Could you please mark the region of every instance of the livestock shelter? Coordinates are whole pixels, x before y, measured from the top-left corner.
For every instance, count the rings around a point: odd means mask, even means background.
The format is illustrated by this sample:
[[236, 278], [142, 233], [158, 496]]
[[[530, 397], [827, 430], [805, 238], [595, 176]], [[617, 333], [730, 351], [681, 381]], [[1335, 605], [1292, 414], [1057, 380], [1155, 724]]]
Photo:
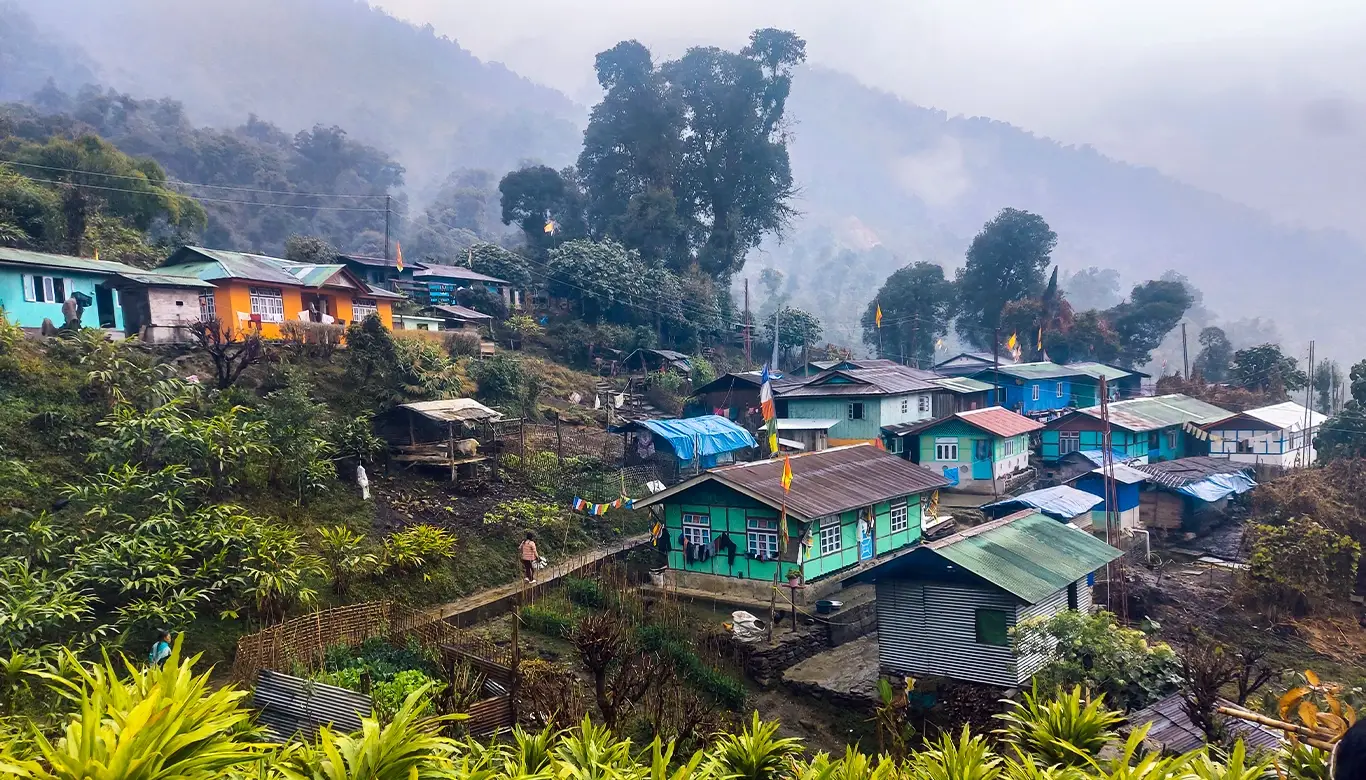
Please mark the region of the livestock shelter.
[[758, 443], [748, 431], [736, 423], [717, 415], [704, 415], [699, 417], [666, 420], [650, 419], [634, 421], [608, 429], [625, 436], [623, 467], [654, 465], [658, 480], [671, 484], [710, 468], [731, 463], [743, 458], [747, 451], [758, 448]]
[[1120, 556], [1122, 552], [1082, 530], [1035, 511], [1022, 511], [918, 546], [906, 554], [858, 574], [856, 581], [875, 581], [880, 667], [886, 672], [915, 676], [934, 676], [1003, 687], [1022, 686], [1049, 661], [1050, 648], [1012, 641], [1011, 629], [1027, 619], [1051, 616], [1067, 609], [1089, 611], [1095, 572]]
[[1148, 476], [1148, 483], [1140, 498], [1139, 519], [1143, 527], [1154, 530], [1175, 531], [1196, 526], [1226, 509], [1230, 499], [1253, 489], [1257, 484], [1252, 476], [1254, 465], [1215, 457], [1192, 457], [1140, 465], [1132, 467]]
[[[473, 469], [487, 460], [487, 455], [480, 454], [481, 447], [491, 443], [489, 424], [502, 418], [502, 414], [469, 398], [459, 398], [417, 402], [399, 405], [382, 420], [381, 432], [390, 443], [390, 460], [411, 466], [419, 464], [439, 466], [449, 469], [451, 481], [455, 481], [461, 468]], [[395, 443], [395, 428], [402, 423], [406, 422], [407, 444]]]
[[[676, 586], [768, 599], [774, 583], [796, 567], [807, 582], [836, 583], [858, 566], [914, 545], [921, 539], [923, 497], [947, 484], [941, 477], [871, 445], [862, 444], [713, 469], [634, 504], [638, 508], [657, 505], [663, 508], [663, 539], [657, 548], [668, 552], [670, 572]], [[781, 485], [785, 459], [793, 476], [788, 490]]]

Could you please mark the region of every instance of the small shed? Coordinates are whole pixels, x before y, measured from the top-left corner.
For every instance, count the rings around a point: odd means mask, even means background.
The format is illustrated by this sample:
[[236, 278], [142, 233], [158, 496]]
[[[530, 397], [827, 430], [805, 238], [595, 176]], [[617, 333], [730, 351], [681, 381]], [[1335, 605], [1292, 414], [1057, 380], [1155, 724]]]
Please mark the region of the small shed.
[[444, 331], [445, 320], [441, 318], [406, 314], [393, 314], [394, 330]]
[[1104, 534], [1106, 527], [1106, 518], [1109, 508], [1106, 496], [1106, 474], [1112, 475], [1115, 485], [1115, 510], [1118, 514], [1119, 529], [1131, 529], [1139, 526], [1139, 510], [1142, 484], [1147, 481], [1148, 475], [1129, 465], [1116, 462], [1108, 470], [1103, 466], [1096, 468], [1076, 479], [1074, 484], [1076, 488], [1098, 498], [1100, 503], [1092, 509], [1092, 527]]
[[1010, 498], [983, 506], [982, 511], [990, 518], [999, 518], [1024, 510], [1038, 511], [1061, 522], [1070, 523], [1080, 528], [1090, 528], [1092, 521], [1091, 513], [1094, 507], [1103, 502], [1103, 498], [1066, 485], [1061, 485], [1027, 492]]
[[810, 452], [824, 450], [828, 445], [828, 432], [841, 421], [834, 419], [781, 418], [774, 421], [779, 436], [795, 444], [793, 448]]
[[629, 354], [623, 361], [623, 367], [629, 372], [647, 373], [668, 370], [673, 370], [690, 375], [692, 368], [690, 357], [683, 353], [666, 349], [637, 349]]
[[[391, 460], [410, 465], [418, 464], [435, 465], [449, 468], [450, 478], [454, 482], [461, 467], [473, 467], [487, 460], [487, 456], [480, 454], [481, 446], [490, 440], [488, 424], [501, 419], [502, 414], [470, 398], [458, 398], [417, 402], [399, 405], [389, 415], [406, 417], [407, 429], [407, 444], [391, 443]], [[385, 427], [386, 438], [392, 437], [392, 428]]]
[[671, 483], [710, 468], [735, 462], [737, 453], [759, 446], [753, 436], [741, 426], [719, 415], [704, 415], [699, 417], [680, 419], [649, 419], [630, 422], [609, 430], [626, 435], [624, 466], [655, 464], [658, 479]]
[[118, 292], [123, 310], [125, 333], [149, 344], [185, 343], [193, 340], [192, 326], [213, 312], [214, 285], [196, 278], [148, 271], [130, 272], [113, 275], [106, 284]]
[[1018, 623], [1033, 618], [1046, 618], [1067, 609], [1089, 610], [1094, 572], [1120, 556], [1122, 552], [1080, 529], [1033, 511], [1023, 511], [923, 544], [903, 555], [862, 573], [855, 579], [875, 581], [880, 665], [884, 671], [915, 676], [937, 676], [1002, 687], [1021, 686], [1048, 661], [1048, 648], [1016, 645], [1009, 633]]
[[1147, 488], [1140, 496], [1139, 521], [1146, 528], [1167, 531], [1177, 530], [1201, 522], [1208, 517], [1223, 511], [1232, 497], [1252, 490], [1257, 484], [1252, 477], [1253, 465], [1216, 457], [1191, 457], [1133, 466], [1148, 476]]
[[453, 304], [445, 304], [443, 305], [431, 305], [427, 310], [432, 317], [438, 318], [443, 321], [445, 330], [459, 330], [463, 329], [476, 330], [481, 327], [491, 326], [494, 317], [464, 306]]

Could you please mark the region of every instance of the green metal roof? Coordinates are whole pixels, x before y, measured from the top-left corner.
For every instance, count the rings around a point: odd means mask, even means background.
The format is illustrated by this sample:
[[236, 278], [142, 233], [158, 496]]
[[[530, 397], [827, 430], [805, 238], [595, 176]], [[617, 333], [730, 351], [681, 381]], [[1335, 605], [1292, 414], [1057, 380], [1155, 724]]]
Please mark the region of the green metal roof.
[[[1203, 424], [1222, 420], [1231, 415], [1229, 411], [1182, 394], [1169, 394], [1160, 396], [1142, 397], [1109, 403], [1109, 414], [1111, 423], [1135, 432], [1145, 432], [1189, 423]], [[1084, 414], [1098, 418], [1102, 415], [1099, 405], [1080, 410]]]
[[288, 262], [281, 259], [260, 255], [187, 246], [173, 254], [164, 265], [156, 269], [160, 273], [192, 276], [207, 281], [219, 279], [236, 279], [297, 286], [302, 282], [279, 265]]
[[999, 368], [987, 367], [973, 372], [973, 376], [979, 377], [989, 375], [997, 371], [1004, 375], [1027, 380], [1033, 380], [1088, 376], [1086, 373], [1074, 367], [1065, 366], [1050, 362], [1041, 361], [1032, 363], [1002, 364]]
[[0, 263], [62, 269], [102, 274], [143, 273], [141, 269], [121, 263], [17, 249], [0, 247]]
[[1069, 368], [1075, 369], [1096, 378], [1105, 378], [1108, 382], [1136, 375], [1134, 373], [1098, 362], [1081, 362], [1068, 364]]
[[1038, 602], [1120, 557], [1122, 552], [1088, 533], [1037, 512], [1020, 513], [970, 529], [927, 545], [939, 556], [1031, 604]]
[[286, 263], [282, 262], [280, 267], [292, 275], [304, 286], [315, 287], [322, 286], [336, 274], [345, 269], [345, 265], [318, 265]]
[[181, 287], [214, 289], [214, 285], [200, 279], [187, 276], [146, 271], [117, 274], [121, 278], [141, 285], [157, 287]]
[[948, 390], [958, 393], [971, 393], [987, 391], [992, 389], [995, 385], [967, 377], [945, 377], [932, 380], [932, 382]]

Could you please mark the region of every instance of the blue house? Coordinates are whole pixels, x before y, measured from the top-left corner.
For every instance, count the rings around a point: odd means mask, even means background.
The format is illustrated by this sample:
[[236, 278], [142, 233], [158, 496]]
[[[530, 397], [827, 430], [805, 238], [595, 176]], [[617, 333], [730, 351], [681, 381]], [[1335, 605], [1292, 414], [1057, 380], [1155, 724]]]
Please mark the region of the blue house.
[[[1182, 394], [1170, 394], [1119, 401], [1108, 404], [1109, 411], [1112, 449], [1126, 457], [1135, 458], [1147, 456], [1149, 463], [1208, 454], [1209, 442], [1201, 435], [1192, 435], [1192, 428], [1225, 419], [1231, 412]], [[1102, 441], [1104, 425], [1100, 406], [1094, 406], [1072, 412], [1049, 422], [1041, 435], [1041, 458], [1047, 462], [1055, 462], [1072, 451], [1103, 449]]]
[[996, 392], [989, 393], [989, 402], [1027, 416], [1048, 417], [1061, 410], [1074, 406], [1073, 395], [1079, 387], [1087, 387], [1097, 384], [1097, 380], [1081, 370], [1049, 362], [1034, 362], [988, 367], [977, 371], [971, 376], [981, 381], [999, 385], [999, 399]]
[[57, 326], [63, 325], [62, 305], [72, 295], [78, 293], [88, 296], [92, 303], [83, 316], [82, 325], [123, 330], [124, 322], [118, 292], [108, 283], [120, 273], [138, 273], [139, 269], [119, 263], [0, 247], [0, 308], [4, 310], [9, 321], [27, 328], [39, 328], [45, 318]]
[[[1118, 516], [1118, 527], [1123, 530], [1139, 527], [1139, 509], [1142, 483], [1148, 480], [1148, 475], [1136, 468], [1120, 463], [1112, 464], [1109, 474], [1113, 474], [1115, 499], [1113, 508]], [[1106, 470], [1102, 466], [1075, 479], [1074, 487], [1100, 499], [1100, 503], [1091, 509], [1091, 527], [1099, 534], [1105, 534], [1107, 514], [1111, 508], [1106, 489]]]

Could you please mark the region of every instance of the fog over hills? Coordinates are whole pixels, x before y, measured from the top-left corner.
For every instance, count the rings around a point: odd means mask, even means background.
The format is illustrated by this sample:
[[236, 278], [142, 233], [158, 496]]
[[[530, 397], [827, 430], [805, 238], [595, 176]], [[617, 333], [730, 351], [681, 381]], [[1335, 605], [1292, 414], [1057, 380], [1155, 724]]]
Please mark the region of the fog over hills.
[[[1056, 257], [1065, 270], [1095, 265], [1120, 271], [1126, 285], [1176, 269], [1204, 293], [1204, 304], [1226, 322], [1255, 316], [1274, 319], [1293, 353], [1310, 337], [1331, 355], [1355, 359], [1361, 347], [1353, 328], [1336, 314], [1366, 294], [1359, 269], [1366, 268], [1357, 204], [1366, 208], [1360, 96], [1328, 76], [1296, 66], [1295, 78], [1238, 91], [1215, 84], [1207, 95], [1127, 84], [1128, 103], [1106, 92], [1089, 104], [1061, 94], [1086, 87], [1056, 74], [1085, 66], [1072, 49], [1047, 64], [1021, 56], [1019, 74], [997, 52], [974, 70], [942, 43], [944, 80], [965, 83], [961, 101], [947, 88], [879, 90], [899, 85], [896, 68], [933, 66], [924, 52], [888, 59], [885, 72], [872, 71], [871, 52], [889, 51], [885, 31], [870, 31], [865, 54], [854, 56], [858, 39], [843, 20], [806, 4], [702, 4], [688, 23], [661, 30], [660, 19], [616, 1], [585, 4], [570, 15], [553, 3], [516, 2], [471, 16], [474, 5], [395, 0], [384, 7], [432, 27], [413, 26], [355, 0], [244, 0], [185, 3], [168, 0], [18, 0], [42, 34], [14, 36], [0, 23], [0, 63], [22, 61], [26, 68], [0, 76], [0, 98], [21, 97], [50, 77], [66, 89], [88, 78], [140, 97], [182, 100], [195, 123], [234, 126], [254, 114], [291, 132], [320, 123], [342, 125], [353, 137], [389, 152], [405, 166], [408, 194], [419, 204], [455, 169], [485, 169], [498, 176], [527, 159], [560, 166], [574, 161], [592, 89], [592, 51], [633, 35], [670, 57], [694, 42], [735, 46], [752, 25], [788, 26], [811, 40], [812, 66], [797, 74], [788, 110], [794, 135], [791, 151], [802, 214], [785, 237], [750, 255], [746, 276], [769, 266], [787, 273], [780, 294], [822, 316], [836, 340], [856, 341], [855, 321], [881, 281], [899, 266], [922, 258], [956, 266], [974, 232], [999, 209], [1008, 205], [1042, 213], [1059, 235]], [[1061, 144], [1012, 124], [958, 113], [994, 101], [1009, 115], [1040, 120], [1034, 128], [1102, 149]], [[995, 96], [985, 84], [997, 75], [1005, 85], [1058, 76], [1030, 100]], [[946, 36], [972, 46], [944, 5], [928, 4], [943, 11]], [[950, 102], [949, 113], [908, 101], [911, 91]], [[507, 62], [560, 89], [542, 86], [461, 46]], [[1139, 57], [1123, 46], [1095, 79]], [[1124, 149], [1164, 170], [1133, 165], [1112, 156]], [[1154, 47], [1178, 61], [1198, 59], [1195, 50]], [[524, 27], [507, 27], [506, 8], [521, 9]], [[983, 33], [994, 42], [1011, 33], [1002, 22]], [[1345, 5], [1343, 29], [1352, 30], [1361, 16]], [[1284, 62], [1299, 62], [1303, 52], [1282, 52]], [[829, 66], [842, 59], [858, 77]], [[916, 27], [906, 41], [921, 41], [925, 30]]]

